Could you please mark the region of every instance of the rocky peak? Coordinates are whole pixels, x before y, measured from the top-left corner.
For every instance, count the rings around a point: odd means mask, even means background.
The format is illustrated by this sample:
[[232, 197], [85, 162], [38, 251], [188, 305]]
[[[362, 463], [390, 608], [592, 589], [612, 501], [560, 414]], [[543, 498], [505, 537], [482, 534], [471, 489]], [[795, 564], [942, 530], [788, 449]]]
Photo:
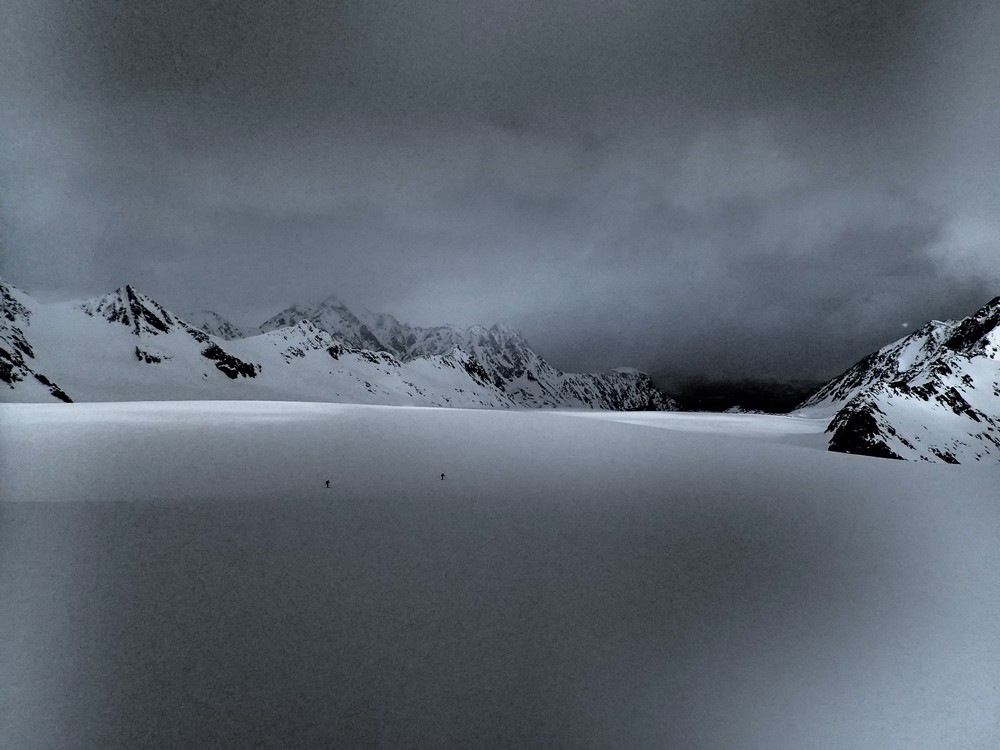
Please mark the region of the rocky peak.
[[111, 323], [118, 323], [129, 328], [132, 334], [139, 337], [156, 336], [180, 331], [190, 336], [200, 343], [208, 343], [208, 335], [167, 311], [164, 307], [150, 297], [138, 291], [131, 284], [106, 294], [86, 300], [77, 306], [90, 317], [101, 317]]
[[961, 322], [944, 344], [949, 350], [971, 356], [977, 354], [985, 354], [995, 359], [1000, 351], [1000, 295], [989, 302], [972, 315]]
[[131, 328], [134, 335], [157, 335], [169, 332], [176, 324], [175, 319], [159, 304], [130, 285], [117, 289], [113, 292], [85, 301], [80, 307], [89, 315], [103, 317], [110, 322], [115, 322]]

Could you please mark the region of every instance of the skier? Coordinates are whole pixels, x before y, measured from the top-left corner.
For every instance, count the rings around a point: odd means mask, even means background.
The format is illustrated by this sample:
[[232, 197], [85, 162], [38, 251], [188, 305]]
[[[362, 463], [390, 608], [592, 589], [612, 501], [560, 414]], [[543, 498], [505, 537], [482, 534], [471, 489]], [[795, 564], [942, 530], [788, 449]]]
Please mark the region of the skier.
[[326, 480], [325, 484], [326, 486], [326, 488], [330, 488], [330, 480]]
[[443, 481], [445, 479], [445, 475], [443, 472], [441, 475], [441, 480]]

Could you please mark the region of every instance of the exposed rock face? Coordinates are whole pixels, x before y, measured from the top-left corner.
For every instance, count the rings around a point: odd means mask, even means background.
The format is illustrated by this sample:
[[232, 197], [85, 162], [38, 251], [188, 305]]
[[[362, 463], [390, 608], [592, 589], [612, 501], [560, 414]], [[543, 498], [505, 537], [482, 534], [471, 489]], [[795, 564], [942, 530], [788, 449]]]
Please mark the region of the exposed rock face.
[[214, 361], [215, 367], [231, 379], [241, 377], [254, 378], [261, 369], [260, 365], [247, 362], [227, 353], [217, 344], [211, 343], [201, 353], [204, 358]]
[[131, 328], [136, 336], [149, 335], [153, 336], [163, 333], [167, 333], [177, 324], [172, 316], [159, 304], [147, 297], [137, 294], [133, 287], [128, 285], [111, 293], [81, 303], [81, 308], [87, 315], [103, 317], [110, 322], [117, 322]]
[[13, 390], [17, 384], [31, 377], [53, 397], [66, 402], [72, 402], [71, 397], [45, 375], [35, 370], [30, 362], [34, 357], [34, 351], [29, 343], [24, 331], [31, 323], [31, 312], [25, 304], [19, 300], [16, 290], [0, 280], [0, 380]]
[[1000, 349], [1000, 303], [1000, 295], [985, 305], [975, 313], [962, 321], [954, 330], [945, 345], [950, 351], [967, 356], [983, 356], [994, 360], [998, 359], [998, 349]]
[[[898, 437], [895, 429], [885, 421], [885, 414], [874, 401], [859, 398], [853, 401], [836, 415], [827, 431], [832, 433], [829, 449], [838, 452], [859, 454], [884, 458], [901, 459], [887, 444], [887, 437]], [[912, 449], [912, 444], [904, 442], [905, 446]]]
[[827, 430], [831, 435], [830, 450], [881, 457], [953, 463], [983, 462], [1000, 463], [1000, 296], [969, 317], [957, 323], [934, 322], [866, 358], [834, 380], [799, 407], [806, 410], [826, 405], [840, 407]]
[[25, 358], [32, 359], [34, 355], [22, 329], [30, 324], [31, 312], [13, 296], [9, 287], [0, 284], [0, 338], [0, 380], [12, 387], [16, 383], [31, 375], [32, 371]]

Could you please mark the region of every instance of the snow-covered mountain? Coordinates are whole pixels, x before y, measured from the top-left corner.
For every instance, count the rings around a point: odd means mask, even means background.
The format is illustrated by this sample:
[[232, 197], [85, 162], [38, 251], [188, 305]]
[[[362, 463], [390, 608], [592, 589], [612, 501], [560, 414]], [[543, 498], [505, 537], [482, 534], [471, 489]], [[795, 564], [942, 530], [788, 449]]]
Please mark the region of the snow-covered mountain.
[[831, 433], [830, 450], [883, 457], [954, 463], [982, 461], [1000, 463], [1000, 297], [996, 297], [971, 316], [959, 322], [932, 321], [919, 330], [869, 356], [817, 392], [798, 408], [805, 414], [836, 410], [827, 432]]
[[646, 374], [625, 368], [608, 373], [565, 373], [553, 367], [532, 349], [519, 331], [504, 325], [478, 326], [462, 329], [452, 326], [421, 327], [404, 324], [391, 315], [365, 311], [355, 314], [334, 294], [313, 306], [292, 306], [280, 312], [261, 325], [258, 330], [264, 332], [305, 321], [349, 346], [392, 354], [404, 363], [430, 357], [448, 355], [456, 350], [466, 353], [481, 370], [480, 375], [520, 405], [540, 407], [572, 406], [619, 410], [651, 409], [656, 410], [675, 410], [678, 404], [658, 390]]
[[[358, 346], [367, 327], [342, 305], [324, 303], [324, 316], [288, 314], [280, 325], [272, 318], [256, 335], [234, 336], [239, 331], [218, 315], [201, 316], [198, 326], [177, 316], [131, 286], [79, 303], [44, 304], [0, 281], [3, 307], [0, 317], [0, 378], [8, 387], [0, 391], [0, 401], [72, 400], [93, 401], [196, 399], [245, 399], [338, 401], [362, 403], [504, 408], [534, 406], [616, 409], [671, 409], [674, 403], [658, 391], [647, 376], [633, 371], [601, 374], [566, 374], [549, 367], [512, 329], [474, 329], [478, 335], [445, 342], [445, 327], [440, 336], [426, 335], [420, 353], [387, 347], [376, 337], [368, 336], [369, 346]], [[376, 316], [382, 320], [379, 332], [408, 330], [389, 316]], [[339, 319], [349, 335], [331, 332]]]

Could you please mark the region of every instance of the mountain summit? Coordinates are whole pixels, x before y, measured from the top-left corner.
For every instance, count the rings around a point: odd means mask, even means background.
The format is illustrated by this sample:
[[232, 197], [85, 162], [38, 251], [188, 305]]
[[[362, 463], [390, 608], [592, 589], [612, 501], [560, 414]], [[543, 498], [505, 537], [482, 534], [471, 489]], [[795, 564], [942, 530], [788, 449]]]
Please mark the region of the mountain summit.
[[558, 407], [631, 410], [676, 408], [673, 401], [658, 390], [647, 376], [637, 372], [569, 374], [554, 369], [530, 348], [518, 331], [503, 326], [476, 326], [463, 331], [453, 327], [421, 328], [405, 325], [387, 314], [354, 314], [334, 295], [311, 307], [290, 306], [247, 335], [215, 313], [205, 312], [187, 321], [130, 285], [82, 302], [42, 304], [16, 289], [0, 282], [0, 378], [8, 388], [0, 390], [0, 400], [33, 401], [51, 399], [97, 401], [120, 400], [219, 399], [304, 400], [487, 408]]

